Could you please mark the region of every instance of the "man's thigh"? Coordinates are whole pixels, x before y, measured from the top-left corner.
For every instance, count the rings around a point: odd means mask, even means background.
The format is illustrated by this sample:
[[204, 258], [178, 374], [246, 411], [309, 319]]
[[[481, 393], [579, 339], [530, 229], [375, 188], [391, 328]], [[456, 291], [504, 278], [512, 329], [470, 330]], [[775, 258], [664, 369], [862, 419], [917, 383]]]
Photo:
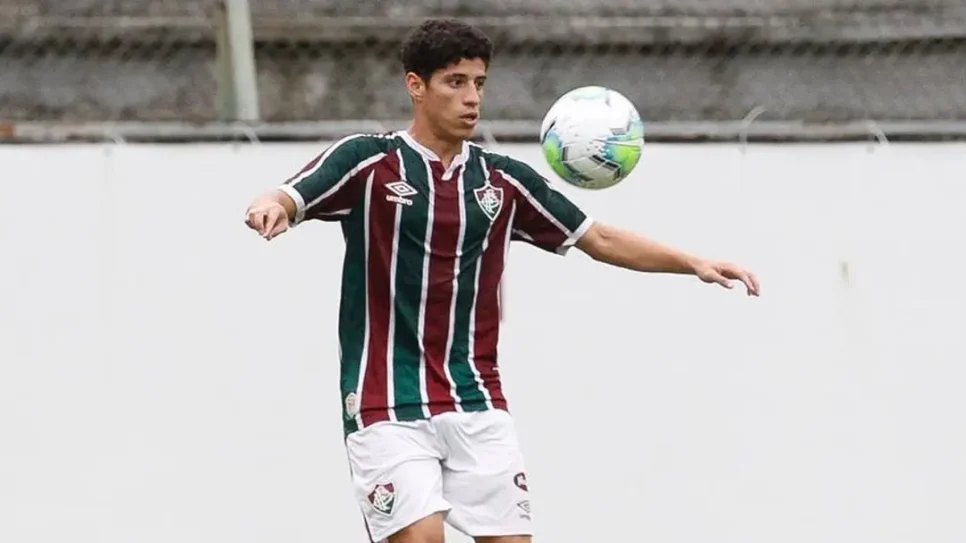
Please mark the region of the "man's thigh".
[[470, 536], [489, 543], [505, 543], [527, 541], [532, 533], [529, 491], [526, 479], [526, 471], [512, 418], [507, 412], [496, 410], [477, 413], [460, 413], [440, 416], [436, 426], [447, 453], [443, 466], [443, 496], [452, 507], [447, 519], [453, 527]]
[[[354, 493], [364, 517], [372, 540], [378, 542], [389, 540], [394, 541], [424, 541], [422, 536], [431, 532], [434, 514], [447, 512], [451, 507], [443, 497], [441, 454], [438, 443], [426, 421], [410, 423], [379, 423], [348, 436], [346, 444]], [[432, 538], [425, 541], [434, 542]]]
[[[443, 513], [435, 513], [406, 527], [390, 536], [385, 543], [444, 543], [445, 536], [444, 525], [444, 521], [445, 517]], [[492, 543], [512, 543], [510, 542], [489, 542]]]

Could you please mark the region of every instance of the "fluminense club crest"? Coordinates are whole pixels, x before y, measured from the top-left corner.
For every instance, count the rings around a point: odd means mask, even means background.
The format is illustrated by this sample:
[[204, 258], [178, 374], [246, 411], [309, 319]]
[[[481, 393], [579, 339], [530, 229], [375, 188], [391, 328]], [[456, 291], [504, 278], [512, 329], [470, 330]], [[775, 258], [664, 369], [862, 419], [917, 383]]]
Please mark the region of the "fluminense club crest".
[[504, 201], [504, 193], [503, 188], [494, 186], [488, 182], [484, 186], [473, 190], [477, 202], [481, 209], [487, 216], [492, 221], [496, 219], [502, 209]]
[[395, 503], [395, 491], [393, 483], [376, 485], [372, 492], [369, 493], [367, 497], [373, 508], [380, 513], [388, 516], [392, 514]]

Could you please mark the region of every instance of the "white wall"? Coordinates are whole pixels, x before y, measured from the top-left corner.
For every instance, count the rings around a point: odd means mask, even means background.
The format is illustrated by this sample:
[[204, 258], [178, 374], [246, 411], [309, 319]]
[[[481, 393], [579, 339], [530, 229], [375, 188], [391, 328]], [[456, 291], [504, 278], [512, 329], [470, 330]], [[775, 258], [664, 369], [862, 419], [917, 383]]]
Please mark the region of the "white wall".
[[[764, 296], [756, 300], [684, 277], [644, 276], [596, 265], [576, 252], [564, 259], [521, 246], [512, 252], [502, 358], [507, 389], [522, 433], [541, 542], [622, 541], [773, 543], [956, 542], [966, 541], [966, 395], [966, 285], [962, 277], [966, 262], [966, 145], [909, 145], [871, 149], [867, 145], [734, 147], [651, 145], [634, 178], [608, 192], [570, 192], [591, 214], [698, 253], [745, 262], [761, 276]], [[308, 224], [268, 245], [244, 228], [242, 214], [251, 197], [297, 169], [315, 152], [317, 145], [206, 146], [41, 146], [0, 148], [0, 300], [0, 541], [12, 543], [253, 543], [267, 541], [348, 543], [365, 540], [361, 518], [351, 496], [339, 425], [335, 334], [341, 240], [335, 225]], [[506, 150], [547, 171], [534, 147], [511, 147]]]

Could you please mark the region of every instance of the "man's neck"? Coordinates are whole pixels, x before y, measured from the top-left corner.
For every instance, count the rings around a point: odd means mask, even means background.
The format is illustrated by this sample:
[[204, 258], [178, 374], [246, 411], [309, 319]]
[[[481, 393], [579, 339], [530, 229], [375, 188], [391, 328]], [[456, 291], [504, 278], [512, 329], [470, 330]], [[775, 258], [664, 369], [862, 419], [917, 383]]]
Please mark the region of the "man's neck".
[[449, 167], [455, 157], [461, 153], [463, 148], [463, 142], [445, 140], [435, 135], [432, 130], [417, 121], [412, 123], [407, 132], [414, 140], [434, 153], [442, 162], [445, 167]]

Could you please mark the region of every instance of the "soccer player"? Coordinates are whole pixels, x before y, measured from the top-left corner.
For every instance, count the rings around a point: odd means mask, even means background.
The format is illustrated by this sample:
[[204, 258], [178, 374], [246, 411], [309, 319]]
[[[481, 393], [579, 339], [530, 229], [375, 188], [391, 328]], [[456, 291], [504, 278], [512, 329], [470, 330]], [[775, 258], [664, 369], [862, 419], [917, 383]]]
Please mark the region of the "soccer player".
[[526, 471], [498, 370], [497, 347], [500, 323], [499, 288], [509, 245], [515, 239], [564, 256], [573, 246], [597, 261], [635, 271], [688, 274], [731, 289], [733, 279], [741, 281], [750, 296], [760, 293], [755, 276], [739, 266], [697, 258], [592, 219], [527, 164], [468, 143], [478, 121], [493, 46], [480, 30], [451, 19], [434, 19], [419, 25], [405, 41], [401, 53], [406, 88], [415, 112], [408, 130], [387, 134], [356, 134], [338, 141], [277, 188], [257, 198], [247, 210], [246, 224], [268, 240], [310, 219], [340, 223], [345, 242], [339, 330], [343, 423], [352, 483], [372, 540], [394, 543], [442, 543], [445, 522], [482, 543], [523, 543], [532, 535]]

